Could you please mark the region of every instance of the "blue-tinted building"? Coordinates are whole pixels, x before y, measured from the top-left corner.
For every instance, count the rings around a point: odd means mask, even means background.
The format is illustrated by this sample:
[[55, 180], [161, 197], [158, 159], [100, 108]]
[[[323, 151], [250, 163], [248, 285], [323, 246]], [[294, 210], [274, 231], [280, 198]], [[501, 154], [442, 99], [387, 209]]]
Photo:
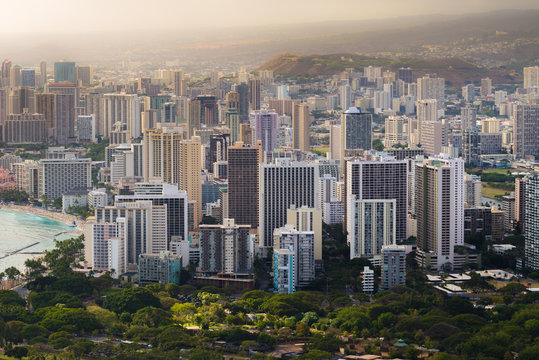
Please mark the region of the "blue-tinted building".
[[71, 83], [75, 83], [75, 62], [59, 61], [60, 62], [55, 62], [54, 66], [55, 70], [55, 83], [67, 82]]
[[180, 284], [181, 261], [182, 263], [181, 256], [175, 255], [168, 251], [163, 251], [159, 254], [140, 254], [138, 262], [139, 263], [138, 270], [138, 280], [139, 284], [147, 285], [148, 284], [164, 284], [173, 283]]
[[23, 68], [21, 71], [21, 86], [26, 87], [35, 87], [35, 70], [30, 68]]

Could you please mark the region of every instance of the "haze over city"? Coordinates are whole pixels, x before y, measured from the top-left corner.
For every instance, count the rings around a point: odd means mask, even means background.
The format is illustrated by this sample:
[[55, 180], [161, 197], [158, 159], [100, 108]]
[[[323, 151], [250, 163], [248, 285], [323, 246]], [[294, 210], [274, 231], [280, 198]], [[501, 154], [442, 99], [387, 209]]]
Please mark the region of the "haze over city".
[[539, 356], [539, 4], [538, 0], [408, 0], [272, 0], [186, 1], [160, 0], [31, 0], [3, 2], [0, 35], [0, 360], [184, 359], [189, 360], [386, 360], [537, 360]]

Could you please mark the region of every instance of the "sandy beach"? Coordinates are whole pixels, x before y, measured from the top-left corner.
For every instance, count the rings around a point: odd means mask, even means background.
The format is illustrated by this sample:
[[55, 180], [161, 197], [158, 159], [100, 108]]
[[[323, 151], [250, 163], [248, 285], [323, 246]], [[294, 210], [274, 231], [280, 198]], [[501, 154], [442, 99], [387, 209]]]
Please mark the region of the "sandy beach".
[[0, 209], [3, 209], [23, 212], [41, 216], [64, 223], [68, 225], [73, 225], [74, 221], [77, 227], [73, 229], [73, 233], [78, 235], [82, 234], [83, 225], [85, 224], [85, 221], [80, 219], [73, 215], [65, 214], [60, 212], [56, 212], [50, 211], [40, 208], [29, 205], [23, 206], [24, 205], [6, 204], [1, 204]]

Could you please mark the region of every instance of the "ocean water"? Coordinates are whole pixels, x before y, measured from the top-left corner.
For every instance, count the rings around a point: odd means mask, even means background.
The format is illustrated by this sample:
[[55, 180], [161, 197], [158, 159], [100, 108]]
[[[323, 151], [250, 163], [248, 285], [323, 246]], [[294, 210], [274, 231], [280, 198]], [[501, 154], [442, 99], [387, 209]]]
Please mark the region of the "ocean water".
[[[63, 223], [40, 216], [17, 211], [0, 209], [0, 271], [3, 271], [6, 267], [14, 266], [23, 272], [26, 259], [35, 257], [46, 250], [54, 248], [54, 239], [62, 240], [75, 236], [67, 234], [61, 234], [55, 237], [55, 235], [64, 232], [74, 231], [76, 229]], [[11, 254], [14, 251], [22, 249], [19, 253]]]

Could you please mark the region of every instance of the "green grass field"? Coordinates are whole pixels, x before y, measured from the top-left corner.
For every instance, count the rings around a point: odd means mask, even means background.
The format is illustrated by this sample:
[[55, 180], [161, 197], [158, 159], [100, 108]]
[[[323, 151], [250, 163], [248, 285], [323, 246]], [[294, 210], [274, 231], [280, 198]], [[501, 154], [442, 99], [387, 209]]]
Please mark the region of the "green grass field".
[[502, 196], [510, 193], [509, 192], [509, 191], [503, 189], [495, 188], [488, 186], [488, 184], [484, 183], [483, 182], [482, 193], [483, 197], [485, 197], [491, 199], [497, 200], [496, 197], [497, 195]]

